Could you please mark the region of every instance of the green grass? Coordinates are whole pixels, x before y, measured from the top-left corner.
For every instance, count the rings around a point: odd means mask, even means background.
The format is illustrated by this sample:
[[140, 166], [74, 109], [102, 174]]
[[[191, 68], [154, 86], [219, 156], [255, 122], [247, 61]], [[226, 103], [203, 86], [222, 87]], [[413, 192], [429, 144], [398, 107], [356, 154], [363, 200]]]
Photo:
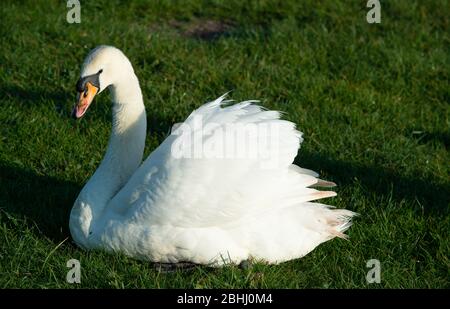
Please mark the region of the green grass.
[[[0, 5], [0, 95], [0, 287], [36, 288], [73, 287], [155, 287], [294, 288], [315, 287], [338, 288], [449, 288], [450, 121], [449, 78], [450, 56], [448, 1], [382, 1], [381, 24], [367, 24], [365, 1], [241, 1], [82, 1], [82, 24], [69, 24], [65, 21], [67, 9], [64, 1], [48, 1], [2, 1]], [[350, 241], [336, 240], [325, 243], [304, 258], [274, 266], [259, 264], [248, 270], [231, 267], [216, 270], [200, 267], [190, 271], [160, 273], [151, 264], [100, 252], [86, 252], [73, 245], [68, 230], [68, 215], [76, 196], [103, 156], [110, 128], [110, 107], [108, 94], [100, 95], [83, 120], [75, 122], [68, 117], [75, 98], [74, 88], [82, 61], [89, 50], [100, 44], [116, 45], [129, 56], [140, 79], [148, 115], [147, 155], [163, 140], [172, 124], [183, 120], [194, 108], [230, 90], [232, 99], [261, 99], [264, 106], [286, 112], [286, 118], [296, 123], [306, 136], [296, 163], [319, 172], [337, 184], [338, 197], [327, 202], [360, 213], [349, 233]], [[196, 35], [196, 26], [206, 20], [227, 21], [227, 33], [213, 37]], [[66, 260], [78, 258], [82, 266], [82, 284], [66, 284]], [[367, 284], [366, 279], [366, 260], [381, 260], [381, 284]]]

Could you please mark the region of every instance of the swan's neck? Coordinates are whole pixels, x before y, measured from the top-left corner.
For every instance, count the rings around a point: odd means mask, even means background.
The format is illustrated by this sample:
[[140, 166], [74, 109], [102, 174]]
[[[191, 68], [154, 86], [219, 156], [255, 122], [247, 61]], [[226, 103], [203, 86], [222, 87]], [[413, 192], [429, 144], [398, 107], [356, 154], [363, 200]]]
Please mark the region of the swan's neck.
[[82, 246], [89, 247], [87, 238], [102, 215], [103, 211], [108, 203], [128, 180], [141, 163], [144, 149], [146, 132], [146, 116], [140, 87], [136, 76], [133, 73], [131, 78], [127, 78], [125, 82], [113, 84], [110, 88], [113, 102], [112, 115], [112, 129], [106, 153], [99, 167], [80, 193], [72, 210], [70, 221], [70, 227], [72, 235], [75, 241]]

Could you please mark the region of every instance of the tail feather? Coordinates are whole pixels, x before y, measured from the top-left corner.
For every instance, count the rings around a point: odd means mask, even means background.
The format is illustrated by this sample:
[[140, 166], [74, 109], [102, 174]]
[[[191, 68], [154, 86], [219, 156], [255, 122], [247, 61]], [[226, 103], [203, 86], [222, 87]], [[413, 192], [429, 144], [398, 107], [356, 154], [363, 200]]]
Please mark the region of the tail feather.
[[316, 183], [310, 187], [323, 187], [327, 188], [336, 187], [337, 185], [333, 182], [320, 179], [317, 179], [317, 183]]
[[329, 226], [329, 230], [330, 235], [336, 237], [344, 239], [348, 239], [348, 235], [343, 233], [350, 228], [352, 224], [352, 218], [358, 214], [349, 210], [341, 209], [329, 209], [331, 212], [330, 216], [327, 222]]
[[320, 244], [336, 237], [346, 239], [349, 237], [344, 233], [351, 225], [351, 219], [357, 213], [343, 209], [333, 209], [330, 206], [318, 203], [306, 202], [280, 210], [275, 210], [245, 222], [241, 229], [237, 229], [234, 235], [239, 243], [243, 244], [249, 255], [257, 260], [262, 260], [271, 263], [280, 263], [289, 260], [303, 257], [310, 252]]

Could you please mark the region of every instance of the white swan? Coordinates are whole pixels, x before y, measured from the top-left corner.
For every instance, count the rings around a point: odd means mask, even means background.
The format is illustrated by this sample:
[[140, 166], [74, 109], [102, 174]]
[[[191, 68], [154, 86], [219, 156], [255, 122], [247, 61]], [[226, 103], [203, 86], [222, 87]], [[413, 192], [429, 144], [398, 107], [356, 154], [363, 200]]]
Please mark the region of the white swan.
[[[146, 131], [146, 116], [139, 83], [129, 60], [119, 49], [108, 46], [100, 46], [90, 52], [83, 65], [80, 79], [77, 85], [78, 101], [73, 111], [75, 119], [83, 116], [96, 94], [109, 87], [112, 96], [113, 112], [112, 130], [106, 154], [97, 170], [81, 191], [70, 214], [70, 231], [75, 242], [83, 248], [122, 252], [129, 256], [154, 262], [169, 263], [187, 262], [217, 266], [253, 259], [275, 264], [304, 256], [320, 244], [335, 237], [346, 237], [343, 233], [349, 226], [353, 212], [341, 209], [332, 210], [329, 206], [310, 201], [333, 196], [335, 192], [314, 190], [311, 186], [328, 186], [334, 184], [318, 179], [316, 173], [292, 164], [302, 140], [300, 132], [296, 131], [293, 123], [279, 119], [279, 112], [265, 110], [249, 101], [232, 105], [220, 98], [197, 109], [142, 163]], [[193, 152], [198, 145], [209, 145], [209, 149], [222, 149], [226, 154], [222, 157], [215, 155], [220, 152]], [[236, 152], [245, 148], [251, 152], [236, 157]], [[263, 155], [251, 147], [264, 149]], [[262, 140], [270, 140], [263, 146], [259, 145]], [[239, 133], [247, 139], [240, 140]]]

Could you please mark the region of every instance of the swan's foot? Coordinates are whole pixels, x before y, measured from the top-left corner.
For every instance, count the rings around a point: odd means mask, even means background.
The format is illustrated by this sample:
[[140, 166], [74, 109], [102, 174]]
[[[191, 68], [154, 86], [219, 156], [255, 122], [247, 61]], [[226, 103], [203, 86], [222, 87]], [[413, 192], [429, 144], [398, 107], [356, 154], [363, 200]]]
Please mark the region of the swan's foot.
[[179, 270], [190, 270], [196, 267], [198, 265], [197, 264], [186, 262], [180, 262], [178, 263], [154, 263], [154, 267], [161, 272], [165, 273], [169, 272], [173, 272]]

